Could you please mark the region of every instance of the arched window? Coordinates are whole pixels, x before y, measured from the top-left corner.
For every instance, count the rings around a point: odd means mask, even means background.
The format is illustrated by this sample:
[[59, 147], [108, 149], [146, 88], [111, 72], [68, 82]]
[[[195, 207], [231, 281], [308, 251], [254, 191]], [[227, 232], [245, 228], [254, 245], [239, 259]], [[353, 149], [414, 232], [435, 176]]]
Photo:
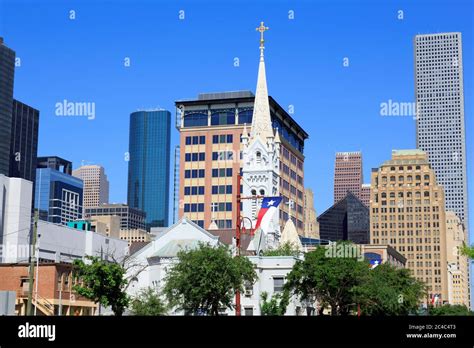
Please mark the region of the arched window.
[[404, 177], [403, 176], [399, 176], [398, 180], [401, 182], [405, 181], [404, 180]]
[[429, 180], [429, 175], [427, 174], [424, 175], [424, 180]]
[[424, 197], [429, 197], [430, 195], [429, 191], [425, 191], [424, 193]]
[[235, 113], [234, 111], [226, 110], [217, 110], [212, 112], [211, 117], [211, 125], [230, 125], [235, 124]]
[[251, 125], [252, 121], [253, 111], [252, 109], [249, 109], [245, 110], [240, 110], [238, 116], [238, 123], [240, 124], [244, 124]]
[[265, 194], [265, 190], [261, 189], [260, 191], [260, 195], [264, 196]]
[[395, 198], [395, 193], [393, 192], [390, 193], [390, 198]]
[[381, 198], [386, 198], [386, 194], [384, 191], [381, 195]]
[[209, 125], [208, 124], [208, 116], [207, 111], [196, 111], [192, 112], [186, 112], [184, 116], [184, 127], [205, 126]]
[[262, 152], [258, 151], [256, 153], [256, 161], [257, 163], [261, 163], [262, 155], [261, 157], [261, 153]]

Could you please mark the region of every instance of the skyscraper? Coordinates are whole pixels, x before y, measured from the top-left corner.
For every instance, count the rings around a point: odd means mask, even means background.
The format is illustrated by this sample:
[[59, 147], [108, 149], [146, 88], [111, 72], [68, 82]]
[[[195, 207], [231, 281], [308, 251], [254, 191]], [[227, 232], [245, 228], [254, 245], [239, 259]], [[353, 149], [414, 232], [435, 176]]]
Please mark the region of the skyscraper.
[[[180, 183], [179, 200], [184, 203], [179, 209], [179, 217], [185, 215], [202, 227], [208, 228], [213, 220], [219, 228], [234, 228], [237, 210], [227, 208], [236, 205], [236, 190], [240, 189], [237, 183], [236, 176], [242, 166], [240, 156], [243, 146], [241, 139], [245, 124], [250, 127], [252, 120], [255, 95], [249, 91], [238, 91], [207, 94], [200, 94], [196, 100], [176, 101], [176, 105], [180, 110], [177, 127], [180, 132]], [[305, 130], [269, 95], [270, 111], [273, 129], [278, 128], [281, 141], [280, 150], [280, 193], [285, 203], [291, 199], [294, 203], [294, 210], [291, 214], [299, 234], [303, 235], [304, 227], [303, 207], [304, 203], [304, 141], [309, 137]], [[280, 208], [280, 218], [282, 227], [288, 218], [289, 205], [281, 203]]]
[[466, 164], [466, 150], [464, 108], [462, 47], [461, 33], [457, 32], [421, 35], [417, 35], [414, 40], [415, 60], [415, 89], [418, 114], [416, 124], [416, 132], [417, 148], [427, 152], [429, 161], [436, 174], [438, 184], [444, 186], [446, 210], [454, 211], [468, 229], [468, 206]]
[[15, 61], [15, 52], [5, 45], [1, 36], [0, 39], [0, 173], [9, 177], [10, 173], [9, 169], [10, 165], [11, 145], [12, 119], [13, 93]]
[[363, 203], [368, 207], [370, 207], [370, 193], [371, 185], [369, 184], [362, 184], [361, 190], [361, 194], [360, 198]]
[[[265, 133], [263, 144], [271, 143], [271, 156], [263, 157], [261, 151], [259, 159], [255, 152], [255, 160], [260, 161], [265, 172], [261, 174], [270, 181], [269, 168], [272, 163], [279, 168], [272, 168], [271, 189], [268, 182], [263, 183], [259, 189], [254, 188], [259, 195], [262, 189], [266, 196], [279, 195], [283, 198], [279, 208], [280, 225], [284, 226], [290, 215], [299, 234], [304, 235], [304, 141], [309, 137], [305, 130], [267, 93], [264, 61], [261, 55], [256, 97], [251, 91], [241, 91], [199, 94], [198, 98], [193, 100], [181, 100], [174, 102], [179, 113], [176, 126], [180, 133], [180, 182], [179, 201], [184, 203], [179, 208], [179, 217], [186, 216], [200, 226], [207, 228], [211, 226], [221, 229], [234, 229], [238, 210], [236, 198], [237, 191], [243, 193], [249, 183], [240, 185], [236, 176], [243, 168], [245, 144], [257, 133]], [[254, 129], [254, 117], [259, 114], [257, 122], [258, 127]], [[281, 153], [275, 157], [273, 146]], [[262, 113], [266, 115], [262, 126], [261, 117]], [[294, 208], [290, 214], [290, 199]], [[261, 108], [254, 111], [254, 106]], [[265, 139], [269, 134], [271, 139]], [[278, 161], [272, 161], [278, 157]]]
[[334, 203], [338, 202], [346, 196], [348, 191], [352, 193], [358, 198], [361, 199], [361, 189], [363, 181], [362, 172], [362, 156], [361, 152], [337, 152], [335, 160], [334, 189]]
[[407, 266], [418, 280], [423, 281], [427, 286], [427, 291], [431, 298], [438, 298], [438, 305], [448, 300], [445, 205], [443, 188], [437, 184], [435, 174], [431, 167], [426, 153], [420, 150], [393, 150], [392, 159], [385, 162], [378, 168], [372, 169], [371, 182], [370, 230], [371, 244], [386, 244], [390, 245], [407, 258]]
[[83, 198], [83, 205], [84, 209], [91, 207], [98, 206], [102, 204], [108, 203], [109, 197], [109, 183], [103, 167], [98, 165], [86, 165], [80, 167], [72, 172], [72, 175], [83, 180], [84, 185]]
[[306, 237], [319, 239], [319, 224], [317, 218], [316, 211], [314, 207], [314, 195], [312, 190], [307, 187], [304, 191], [304, 236]]
[[166, 110], [156, 110], [152, 111], [139, 111], [131, 114], [130, 119], [129, 154], [130, 154], [128, 176], [128, 206], [142, 210], [146, 213], [146, 225], [148, 230], [152, 227], [161, 227], [168, 226], [170, 169], [170, 112]]
[[72, 162], [54, 156], [52, 157], [38, 157], [37, 161], [35, 194], [35, 209], [38, 209], [40, 219], [54, 223], [66, 225], [69, 222], [83, 218], [83, 211], [82, 207], [83, 201], [83, 181], [71, 175]]
[[11, 144], [10, 147], [11, 152], [10, 161], [9, 176], [22, 178], [34, 182], [36, 175], [37, 150], [38, 146], [39, 111], [15, 99], [13, 100], [12, 119]]

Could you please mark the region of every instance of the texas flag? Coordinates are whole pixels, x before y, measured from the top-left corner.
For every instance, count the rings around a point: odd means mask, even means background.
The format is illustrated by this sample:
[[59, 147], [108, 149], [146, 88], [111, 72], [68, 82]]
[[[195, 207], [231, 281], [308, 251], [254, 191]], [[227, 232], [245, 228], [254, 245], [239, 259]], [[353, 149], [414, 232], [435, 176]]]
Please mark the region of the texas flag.
[[268, 226], [282, 199], [282, 197], [264, 197], [262, 203], [262, 204], [257, 217], [257, 221], [255, 227], [256, 231], [260, 226], [264, 231], [267, 230]]

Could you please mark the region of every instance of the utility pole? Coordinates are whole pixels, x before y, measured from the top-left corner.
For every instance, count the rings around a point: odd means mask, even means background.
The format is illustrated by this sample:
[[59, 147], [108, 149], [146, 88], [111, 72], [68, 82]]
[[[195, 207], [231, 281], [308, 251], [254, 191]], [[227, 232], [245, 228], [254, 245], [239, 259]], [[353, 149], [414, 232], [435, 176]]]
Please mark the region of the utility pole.
[[[240, 173], [237, 176], [237, 192], [236, 201], [237, 205], [236, 210], [237, 208], [236, 221], [236, 256], [240, 256], [241, 252], [241, 230], [242, 220], [245, 218], [249, 219], [251, 221], [248, 217], [241, 217], [241, 210], [240, 208], [242, 200], [257, 199], [264, 198], [264, 196], [256, 196], [242, 197], [240, 191], [242, 177]], [[236, 316], [241, 316], [241, 300], [240, 291], [236, 291]], [[250, 229], [250, 234], [253, 235], [253, 227], [251, 224]]]
[[36, 210], [34, 215], [33, 230], [31, 239], [30, 254], [29, 280], [28, 300], [27, 305], [27, 312], [26, 310], [27, 315], [33, 315], [32, 300], [33, 287], [34, 277], [34, 273], [36, 253], [36, 244], [37, 234], [38, 214], [38, 210]]

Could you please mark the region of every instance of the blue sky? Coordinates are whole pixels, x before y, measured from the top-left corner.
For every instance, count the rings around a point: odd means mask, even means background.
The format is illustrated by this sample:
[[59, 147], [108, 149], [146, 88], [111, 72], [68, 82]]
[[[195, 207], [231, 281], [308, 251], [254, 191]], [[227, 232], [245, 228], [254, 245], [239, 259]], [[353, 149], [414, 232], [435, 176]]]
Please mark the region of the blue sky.
[[[413, 36], [419, 33], [461, 31], [463, 36], [465, 106], [468, 155], [472, 157], [473, 129], [473, 3], [467, 0], [425, 1], [195, 1], [46, 1], [0, 0], [0, 34], [21, 60], [21, 66], [16, 69], [15, 98], [40, 109], [39, 155], [57, 155], [73, 161], [75, 168], [83, 162], [104, 165], [110, 181], [110, 202], [126, 202], [127, 163], [129, 114], [141, 108], [163, 107], [175, 114], [174, 100], [196, 97], [199, 92], [255, 89], [259, 56], [257, 27], [262, 19], [270, 29], [266, 34], [266, 61], [269, 92], [283, 107], [294, 106], [294, 117], [310, 135], [306, 143], [305, 185], [314, 189], [317, 213], [321, 213], [331, 205], [333, 197], [334, 154], [338, 151], [363, 151], [365, 182], [369, 182], [370, 170], [391, 157], [391, 149], [415, 148], [415, 124], [411, 117], [380, 117], [380, 104], [390, 99], [401, 102], [414, 102]], [[97, 116], [92, 120], [82, 117], [59, 117], [55, 115], [55, 104], [64, 100], [95, 102]], [[471, 208], [470, 215], [474, 219], [473, 175], [469, 179]], [[178, 133], [172, 128], [172, 145], [177, 145]], [[125, 57], [130, 57], [131, 67], [124, 67]], [[473, 174], [474, 160], [470, 160], [468, 171]], [[70, 10], [75, 10], [76, 19], [69, 19]], [[349, 58], [349, 67], [343, 67], [343, 58]], [[399, 10], [403, 10], [403, 20], [398, 19]], [[289, 19], [289, 11], [294, 11], [294, 19]], [[179, 18], [180, 10], [184, 10], [184, 19]], [[236, 56], [241, 64], [234, 66]]]

